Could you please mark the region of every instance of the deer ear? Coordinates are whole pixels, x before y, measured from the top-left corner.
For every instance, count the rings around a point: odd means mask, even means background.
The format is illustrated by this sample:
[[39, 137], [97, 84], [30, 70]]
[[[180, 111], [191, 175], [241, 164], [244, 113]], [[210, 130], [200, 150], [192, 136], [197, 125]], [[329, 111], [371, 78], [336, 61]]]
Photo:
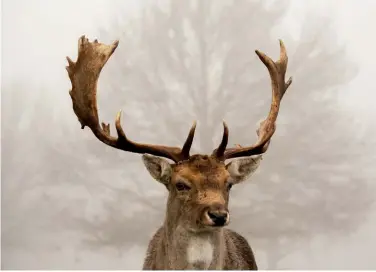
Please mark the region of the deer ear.
[[153, 178], [158, 181], [165, 185], [167, 185], [169, 182], [171, 178], [172, 169], [170, 163], [165, 159], [158, 157], [144, 154], [142, 157], [144, 163], [147, 169]]
[[233, 183], [239, 183], [245, 180], [251, 176], [258, 168], [262, 159], [262, 155], [258, 155], [256, 156], [252, 156], [244, 158], [240, 158], [232, 160], [231, 162], [226, 165], [226, 168], [230, 175], [230, 177]]

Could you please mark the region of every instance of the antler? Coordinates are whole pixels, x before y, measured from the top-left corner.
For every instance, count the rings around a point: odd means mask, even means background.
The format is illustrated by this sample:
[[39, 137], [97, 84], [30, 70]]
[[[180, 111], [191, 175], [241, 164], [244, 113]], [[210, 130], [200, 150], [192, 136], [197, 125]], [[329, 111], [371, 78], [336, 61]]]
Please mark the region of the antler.
[[[272, 88], [272, 101], [269, 113], [266, 119], [260, 123], [260, 126], [257, 130], [258, 140], [254, 145], [246, 147], [242, 147], [239, 145], [235, 148], [226, 149], [223, 153], [218, 151], [223, 150], [223, 148], [219, 148], [215, 151], [215, 155], [223, 160], [239, 157], [255, 155], [265, 153], [269, 146], [271, 137], [272, 137], [276, 129], [276, 122], [279, 111], [281, 101], [286, 91], [292, 82], [291, 76], [286, 83], [285, 81], [285, 77], [288, 61], [286, 50], [283, 43], [280, 39], [280, 59], [275, 62], [269, 57], [263, 53], [257, 50], [255, 52], [268, 69], [270, 75]], [[225, 130], [223, 139], [228, 134]], [[222, 142], [220, 146], [223, 146], [223, 140]]]
[[127, 138], [120, 124], [121, 111], [116, 115], [115, 125], [118, 137], [114, 137], [110, 135], [110, 128], [109, 124], [99, 124], [96, 96], [98, 78], [102, 69], [117, 47], [119, 42], [115, 41], [110, 45], [100, 43], [96, 40], [90, 43], [85, 36], [81, 36], [78, 42], [78, 55], [77, 62], [73, 62], [68, 56], [67, 59], [69, 64], [66, 68], [72, 85], [72, 89], [70, 93], [73, 105], [73, 109], [80, 123], [83, 130], [86, 125], [91, 129], [93, 133], [101, 142], [118, 149], [135, 153], [146, 153], [162, 157], [168, 158], [176, 162], [188, 159], [190, 150], [193, 141], [196, 125], [195, 121], [182, 148], [138, 143], [134, 142]]

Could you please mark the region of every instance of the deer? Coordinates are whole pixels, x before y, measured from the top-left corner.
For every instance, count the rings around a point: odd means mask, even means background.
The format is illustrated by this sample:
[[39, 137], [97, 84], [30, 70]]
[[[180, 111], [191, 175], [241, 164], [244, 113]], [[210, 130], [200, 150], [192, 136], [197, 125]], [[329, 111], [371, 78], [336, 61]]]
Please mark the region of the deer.
[[280, 58], [276, 62], [262, 52], [254, 50], [268, 70], [271, 79], [272, 99], [269, 112], [256, 131], [258, 138], [255, 144], [247, 146], [236, 145], [232, 148], [227, 148], [229, 133], [228, 125], [223, 120], [223, 135], [219, 146], [209, 155], [195, 154], [189, 155], [196, 128], [195, 120], [182, 147], [165, 146], [136, 142], [128, 138], [121, 125], [121, 109], [117, 114], [115, 120], [116, 136], [111, 136], [109, 124], [99, 123], [96, 95], [97, 91], [97, 82], [103, 67], [118, 47], [119, 41], [117, 40], [110, 44], [99, 43], [96, 38], [92, 43], [83, 35], [78, 40], [78, 56], [76, 62], [67, 57], [68, 64], [66, 68], [72, 87], [69, 92], [72, 102], [74, 112], [83, 129], [87, 126], [98, 140], [107, 145], [119, 150], [141, 154], [143, 162], [151, 177], [163, 185], [168, 191], [168, 195], [163, 223], [156, 231], [149, 242], [142, 270], [258, 270], [253, 251], [245, 237], [227, 227], [230, 221], [229, 204], [229, 197], [232, 186], [247, 180], [257, 170], [274, 134], [281, 101], [292, 81], [291, 77], [285, 81], [288, 59], [284, 43], [280, 40]]

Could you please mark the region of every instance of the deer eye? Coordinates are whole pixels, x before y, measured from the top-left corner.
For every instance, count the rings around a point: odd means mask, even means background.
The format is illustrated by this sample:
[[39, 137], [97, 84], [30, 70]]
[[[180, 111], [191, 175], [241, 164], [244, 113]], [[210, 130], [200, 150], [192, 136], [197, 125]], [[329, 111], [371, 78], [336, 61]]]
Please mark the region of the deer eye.
[[175, 184], [177, 190], [180, 191], [187, 191], [191, 189], [188, 185], [182, 182], [178, 182], [177, 184], [176, 182], [176, 186]]
[[227, 191], [230, 191], [233, 185], [232, 183], [228, 183], [227, 186]]

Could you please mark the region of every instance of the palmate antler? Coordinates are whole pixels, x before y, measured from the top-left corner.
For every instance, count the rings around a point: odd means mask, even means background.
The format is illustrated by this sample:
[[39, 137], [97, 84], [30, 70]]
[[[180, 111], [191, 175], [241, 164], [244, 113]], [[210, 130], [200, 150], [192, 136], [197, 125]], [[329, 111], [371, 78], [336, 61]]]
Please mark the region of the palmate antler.
[[257, 50], [255, 52], [268, 69], [270, 75], [272, 88], [272, 101], [269, 113], [266, 119], [260, 123], [260, 126], [257, 131], [258, 139], [255, 144], [247, 147], [243, 147], [239, 145], [235, 148], [226, 149], [228, 138], [228, 130], [226, 125], [224, 122], [224, 127], [225, 127], [222, 140], [220, 147], [213, 151], [213, 155], [222, 160], [230, 159], [238, 157], [250, 156], [265, 153], [269, 146], [271, 137], [272, 137], [276, 129], [276, 122], [279, 111], [281, 101], [286, 91], [292, 82], [291, 76], [286, 83], [285, 81], [285, 77], [288, 61], [288, 59], [285, 47], [282, 41], [280, 39], [280, 59], [275, 62], [269, 57], [263, 53]]
[[117, 47], [119, 42], [116, 41], [110, 45], [100, 43], [96, 40], [90, 43], [83, 35], [78, 42], [78, 57], [75, 63], [68, 56], [67, 59], [69, 64], [66, 68], [73, 87], [70, 94], [73, 104], [73, 109], [81, 124], [81, 128], [88, 126], [99, 140], [108, 145], [121, 150], [137, 153], [145, 153], [170, 159], [176, 162], [188, 159], [190, 155], [190, 149], [193, 141], [196, 125], [195, 121], [182, 148], [165, 146], [136, 143], [127, 138], [120, 124], [121, 110], [117, 115], [115, 125], [118, 137], [114, 137], [110, 135], [110, 128], [109, 124], [99, 124], [96, 96], [98, 78], [102, 69]]
[[[118, 149], [135, 153], [149, 154], [167, 158], [177, 162], [189, 159], [190, 155], [190, 149], [193, 141], [196, 125], [195, 121], [182, 148], [166, 146], [145, 144], [134, 142], [127, 138], [120, 124], [121, 111], [117, 114], [115, 125], [118, 137], [114, 137], [110, 135], [110, 128], [109, 124], [99, 124], [96, 96], [97, 83], [101, 70], [118, 46], [118, 40], [110, 45], [100, 43], [96, 40], [90, 43], [84, 35], [79, 39], [78, 46], [78, 55], [77, 62], [73, 62], [68, 56], [67, 59], [69, 64], [66, 68], [72, 84], [72, 89], [70, 92], [73, 104], [73, 109], [81, 124], [81, 128], [88, 126], [99, 140], [108, 145]], [[258, 140], [254, 145], [247, 147], [243, 147], [239, 145], [235, 148], [227, 148], [229, 130], [225, 122], [223, 122], [224, 130], [222, 140], [218, 148], [213, 151], [213, 155], [220, 160], [224, 160], [239, 157], [250, 156], [264, 153], [268, 148], [271, 139], [276, 129], [275, 123], [277, 118], [281, 101], [286, 91], [292, 82], [292, 77], [285, 83], [285, 76], [288, 60], [285, 47], [282, 41], [280, 41], [280, 59], [275, 62], [263, 53], [257, 50], [256, 53], [261, 60], [266, 66], [270, 75], [272, 87], [272, 101], [270, 111], [266, 119], [262, 121], [258, 130], [257, 129]]]

